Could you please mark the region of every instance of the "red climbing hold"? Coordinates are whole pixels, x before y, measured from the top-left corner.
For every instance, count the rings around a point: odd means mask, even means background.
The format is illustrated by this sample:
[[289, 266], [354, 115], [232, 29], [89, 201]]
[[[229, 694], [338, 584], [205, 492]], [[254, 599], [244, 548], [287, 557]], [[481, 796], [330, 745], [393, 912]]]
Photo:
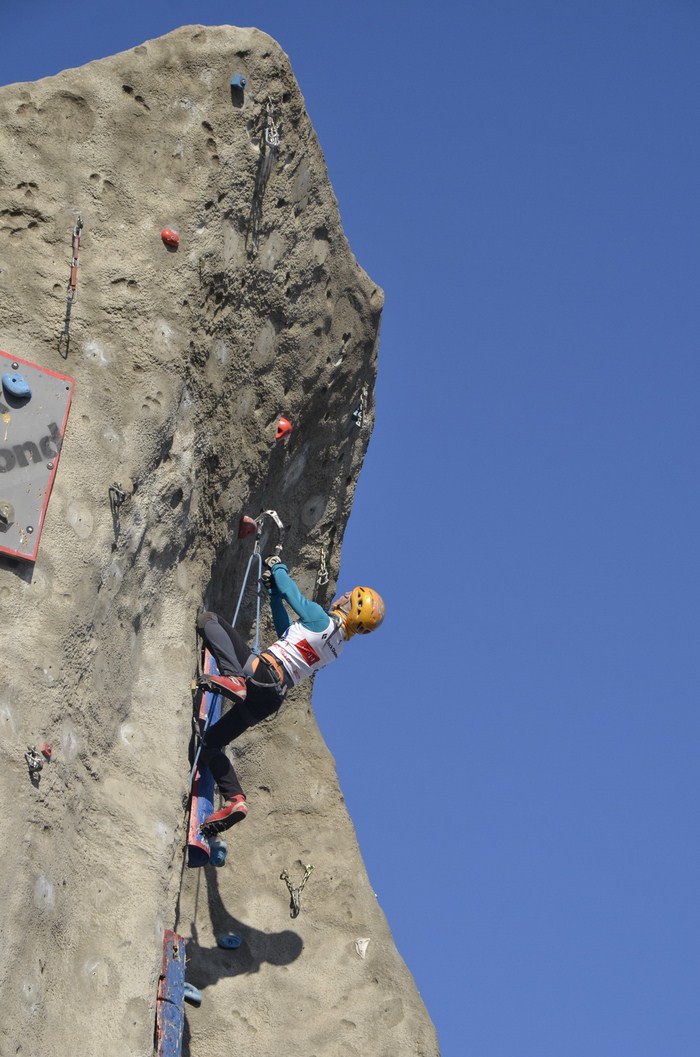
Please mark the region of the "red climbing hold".
[[52, 754], [52, 747], [48, 743], [44, 742], [41, 746], [41, 752], [44, 757], [47, 761], [50, 761]]
[[239, 525], [238, 538], [241, 539], [254, 534], [257, 532], [257, 524], [255, 520], [245, 515], [241, 517]]
[[292, 430], [292, 425], [285, 417], [281, 417], [278, 422], [276, 434], [276, 440], [282, 439], [290, 435]]
[[165, 245], [172, 248], [177, 248], [180, 240], [178, 233], [168, 228], [164, 228], [161, 232], [161, 237]]

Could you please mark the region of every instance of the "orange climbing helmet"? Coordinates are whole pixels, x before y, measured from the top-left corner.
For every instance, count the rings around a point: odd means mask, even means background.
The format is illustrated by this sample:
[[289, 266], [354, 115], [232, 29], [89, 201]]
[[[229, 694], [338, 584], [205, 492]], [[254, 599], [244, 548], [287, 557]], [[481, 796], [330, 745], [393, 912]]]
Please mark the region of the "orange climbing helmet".
[[331, 612], [339, 618], [349, 638], [356, 633], [367, 634], [379, 627], [385, 617], [385, 607], [381, 596], [373, 589], [362, 586], [358, 586], [341, 596], [332, 603]]

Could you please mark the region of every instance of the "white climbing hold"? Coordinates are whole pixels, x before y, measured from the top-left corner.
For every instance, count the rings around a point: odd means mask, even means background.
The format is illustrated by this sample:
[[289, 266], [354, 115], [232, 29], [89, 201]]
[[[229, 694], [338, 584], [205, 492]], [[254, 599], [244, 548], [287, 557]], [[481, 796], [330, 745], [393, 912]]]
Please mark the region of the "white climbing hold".
[[41, 910], [51, 910], [55, 904], [55, 891], [53, 885], [43, 873], [37, 879], [34, 890], [34, 902], [36, 907]]
[[304, 472], [307, 460], [308, 449], [308, 445], [305, 445], [295, 458], [291, 461], [285, 473], [282, 487], [285, 492], [293, 488], [301, 479]]
[[123, 443], [123, 439], [119, 432], [114, 427], [107, 427], [102, 434], [103, 439], [109, 448], [113, 448], [118, 446]]
[[22, 987], [22, 996], [31, 1013], [35, 1015], [39, 1013], [42, 1008], [43, 992], [40, 982], [36, 979], [24, 980]]
[[224, 366], [228, 364], [231, 358], [230, 348], [224, 339], [218, 339], [213, 346], [213, 355], [215, 359], [220, 365]]
[[93, 516], [88, 506], [85, 504], [75, 502], [70, 504], [66, 514], [66, 520], [80, 539], [86, 539], [91, 535], [93, 528]]
[[88, 359], [95, 360], [102, 364], [107, 365], [109, 362], [109, 358], [101, 344], [94, 340], [90, 340], [84, 344], [84, 356]]
[[161, 821], [156, 821], [155, 826], [155, 830], [158, 840], [164, 845], [168, 845], [172, 838], [172, 832], [169, 826], [165, 823]]
[[365, 959], [367, 948], [371, 939], [362, 937], [356, 939], [355, 944], [356, 952], [361, 959]]
[[308, 528], [312, 527], [321, 519], [326, 507], [326, 502], [322, 495], [316, 495], [307, 501], [302, 509], [301, 518], [304, 525]]
[[16, 724], [14, 711], [12, 707], [9, 703], [2, 703], [0, 706], [0, 729], [10, 730], [14, 733], [16, 730]]
[[62, 731], [61, 738], [62, 754], [65, 761], [70, 763], [77, 756], [78, 750], [78, 740], [72, 729], [66, 728]]
[[123, 743], [129, 746], [140, 743], [141, 739], [138, 735], [136, 727], [128, 721], [124, 721], [119, 728], [120, 737]]

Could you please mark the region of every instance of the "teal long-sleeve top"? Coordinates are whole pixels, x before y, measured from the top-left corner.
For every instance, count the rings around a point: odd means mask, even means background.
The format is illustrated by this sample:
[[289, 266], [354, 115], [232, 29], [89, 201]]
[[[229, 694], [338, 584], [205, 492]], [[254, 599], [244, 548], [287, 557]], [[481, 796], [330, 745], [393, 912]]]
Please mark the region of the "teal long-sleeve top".
[[285, 602], [295, 612], [303, 626], [309, 631], [323, 633], [329, 625], [329, 616], [322, 606], [306, 598], [291, 577], [285, 564], [281, 563], [274, 566], [272, 570], [273, 586], [270, 591], [270, 605], [275, 628], [281, 638], [290, 626], [292, 621], [285, 607]]

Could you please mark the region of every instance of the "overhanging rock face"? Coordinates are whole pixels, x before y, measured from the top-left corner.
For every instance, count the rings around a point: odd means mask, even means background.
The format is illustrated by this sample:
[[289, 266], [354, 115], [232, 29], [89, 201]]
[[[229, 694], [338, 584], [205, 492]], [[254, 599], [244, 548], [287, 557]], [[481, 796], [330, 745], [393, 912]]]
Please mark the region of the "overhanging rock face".
[[[45, 80], [0, 89], [0, 349], [76, 381], [60, 459], [35, 562], [0, 556], [3, 647], [0, 665], [0, 788], [2, 799], [0, 1055], [122, 1057], [151, 1054], [164, 928], [187, 936], [188, 978], [203, 994], [201, 1008], [188, 1007], [182, 1053], [212, 1057], [436, 1056], [435, 1033], [371, 890], [335, 774], [303, 687], [289, 696], [277, 718], [246, 733], [235, 749], [252, 814], [231, 836], [228, 862], [222, 869], [182, 870], [196, 609], [202, 602], [230, 616], [251, 543], [235, 538], [240, 517], [273, 506], [287, 526], [285, 555], [303, 590], [325, 604], [335, 586], [343, 532], [373, 421], [373, 391], [382, 293], [358, 267], [344, 237], [322, 157], [287, 59], [272, 39], [253, 29], [187, 27], [130, 51]], [[308, 863], [314, 865], [293, 920], [282, 870], [298, 886]], [[24, 751], [48, 742], [52, 760], [30, 776]], [[276, 443], [274, 428], [281, 414], [294, 425], [290, 438]], [[215, 938], [226, 932], [241, 937], [237, 948], [218, 948]], [[331, 576], [327, 586], [316, 582], [322, 552]], [[176, 247], [160, 237], [165, 227], [180, 237]], [[240, 627], [250, 631], [251, 604]]]

